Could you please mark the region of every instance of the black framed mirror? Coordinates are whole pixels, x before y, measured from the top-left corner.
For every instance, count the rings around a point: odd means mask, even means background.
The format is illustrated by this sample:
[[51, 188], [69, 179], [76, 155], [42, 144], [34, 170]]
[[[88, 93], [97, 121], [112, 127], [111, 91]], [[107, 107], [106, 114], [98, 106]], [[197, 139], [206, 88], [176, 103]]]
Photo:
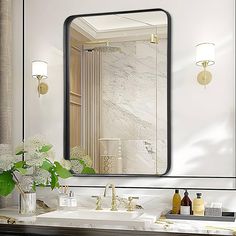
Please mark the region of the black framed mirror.
[[166, 11], [159, 9], [79, 15], [74, 15], [67, 18], [64, 25], [64, 157], [71, 160], [73, 173], [83, 176], [160, 176], [165, 174], [169, 171], [171, 163], [171, 44], [171, 17]]

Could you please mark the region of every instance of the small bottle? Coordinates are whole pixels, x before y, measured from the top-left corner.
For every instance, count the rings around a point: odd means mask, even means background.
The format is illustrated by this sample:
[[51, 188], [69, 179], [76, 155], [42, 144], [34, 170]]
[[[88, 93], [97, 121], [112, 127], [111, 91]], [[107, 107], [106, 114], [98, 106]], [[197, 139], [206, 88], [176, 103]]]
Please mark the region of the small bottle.
[[176, 188], [175, 193], [173, 196], [172, 203], [172, 214], [179, 214], [180, 212], [181, 201], [181, 197], [179, 193], [179, 190], [177, 189]]
[[68, 209], [72, 209], [77, 207], [77, 200], [74, 194], [75, 193], [71, 191], [69, 192], [68, 203]]
[[68, 206], [68, 195], [65, 193], [60, 193], [58, 197], [58, 209], [61, 210], [65, 210]]
[[193, 215], [198, 216], [204, 216], [204, 209], [205, 211], [204, 205], [204, 201], [201, 196], [203, 195], [200, 193], [195, 194], [197, 195], [197, 199], [196, 197], [193, 201]]
[[184, 195], [184, 196], [182, 200], [181, 201], [180, 214], [183, 215], [191, 215], [192, 213], [192, 203], [189, 197], [187, 196], [189, 195], [186, 189]]

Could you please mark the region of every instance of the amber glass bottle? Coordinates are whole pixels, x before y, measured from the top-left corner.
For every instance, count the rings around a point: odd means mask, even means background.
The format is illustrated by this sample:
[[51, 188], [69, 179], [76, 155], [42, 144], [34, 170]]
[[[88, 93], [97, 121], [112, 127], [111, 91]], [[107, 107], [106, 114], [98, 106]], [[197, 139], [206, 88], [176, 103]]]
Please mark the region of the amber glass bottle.
[[191, 215], [192, 213], [192, 203], [188, 195], [189, 195], [186, 189], [184, 195], [184, 196], [182, 200], [181, 201], [180, 214], [185, 215]]
[[179, 193], [179, 190], [177, 189], [176, 188], [175, 193], [173, 196], [172, 203], [172, 214], [179, 214], [180, 212], [181, 201], [181, 197]]

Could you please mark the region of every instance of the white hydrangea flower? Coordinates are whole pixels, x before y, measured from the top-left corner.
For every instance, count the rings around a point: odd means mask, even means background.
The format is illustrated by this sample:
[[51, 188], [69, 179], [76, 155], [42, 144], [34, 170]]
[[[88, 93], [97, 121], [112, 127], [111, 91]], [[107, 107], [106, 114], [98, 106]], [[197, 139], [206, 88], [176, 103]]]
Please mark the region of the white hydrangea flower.
[[11, 146], [7, 144], [0, 144], [0, 170], [4, 171], [5, 170], [10, 170], [13, 166], [14, 163], [21, 160], [21, 158], [19, 158], [16, 156], [12, 154]]
[[[73, 160], [80, 160], [84, 161], [84, 162], [88, 167], [92, 167], [93, 163], [93, 162], [92, 158], [88, 155], [87, 155], [85, 151], [82, 147], [78, 146], [71, 148], [70, 158], [71, 157], [70, 159]], [[77, 163], [76, 165], [78, 165]]]
[[81, 147], [80, 146], [76, 146], [72, 148], [70, 152], [70, 155], [71, 159], [77, 159], [81, 157], [86, 155], [86, 154], [85, 150]]
[[62, 166], [63, 167], [68, 170], [70, 170], [72, 167], [71, 161], [63, 159], [60, 161], [60, 163]]
[[72, 169], [71, 167], [72, 171], [74, 171], [76, 173], [81, 173], [84, 167], [83, 166], [79, 161], [78, 159], [75, 159], [71, 160]]
[[24, 150], [29, 153], [39, 152], [39, 151], [43, 146], [50, 145], [50, 143], [41, 135], [38, 135], [31, 137], [27, 139], [24, 143]]
[[34, 180], [37, 184], [41, 184], [46, 185], [48, 181], [49, 179], [50, 181], [50, 173], [48, 171], [38, 168], [36, 168], [34, 174]]
[[25, 152], [25, 159], [28, 165], [38, 167], [42, 165], [44, 160], [47, 159], [51, 161], [52, 162], [54, 162], [55, 158], [55, 154], [52, 148], [49, 151], [45, 152], [40, 152], [41, 149], [45, 146], [51, 146], [51, 144], [41, 135], [36, 135], [36, 136], [28, 138], [24, 143], [22, 143], [18, 146], [17, 147], [15, 151], [17, 153], [21, 152]]

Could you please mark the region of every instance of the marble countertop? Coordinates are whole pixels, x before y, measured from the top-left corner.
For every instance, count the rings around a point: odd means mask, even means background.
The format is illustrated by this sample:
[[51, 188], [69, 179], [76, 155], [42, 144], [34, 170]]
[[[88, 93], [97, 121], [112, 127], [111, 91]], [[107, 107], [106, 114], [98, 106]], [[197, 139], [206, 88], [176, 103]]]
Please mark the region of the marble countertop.
[[48, 222], [47, 219], [40, 219], [35, 216], [23, 216], [19, 214], [17, 208], [6, 208], [0, 210], [0, 224], [8, 224], [13, 222], [7, 222], [9, 218], [13, 218], [16, 220], [15, 224], [34, 226], [32, 225], [41, 226], [74, 227], [88, 228], [105, 229], [131, 230], [152, 231], [160, 232], [177, 233], [200, 234], [226, 235], [236, 235], [236, 222], [218, 222], [210, 221], [178, 220], [174, 220], [166, 219], [160, 216], [160, 211], [154, 211], [157, 213], [149, 212], [145, 212], [145, 216], [155, 217], [156, 221], [148, 224], [143, 227], [120, 225], [119, 224], [115, 225], [99, 224], [99, 225], [87, 223], [80, 224], [74, 225], [66, 221], [62, 223], [56, 220]]

